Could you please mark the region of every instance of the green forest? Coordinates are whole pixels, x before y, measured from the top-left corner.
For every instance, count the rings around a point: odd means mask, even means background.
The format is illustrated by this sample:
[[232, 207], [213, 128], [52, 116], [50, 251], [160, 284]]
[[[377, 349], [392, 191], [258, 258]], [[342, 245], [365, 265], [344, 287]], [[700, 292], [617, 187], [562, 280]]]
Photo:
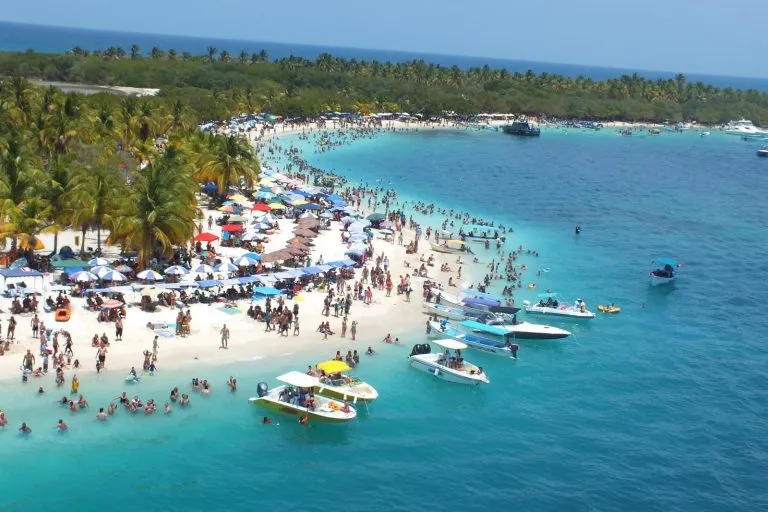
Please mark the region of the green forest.
[[405, 111], [431, 117], [450, 111], [463, 115], [493, 112], [601, 120], [673, 122], [691, 120], [709, 124], [723, 123], [744, 117], [758, 124], [768, 124], [768, 94], [753, 90], [722, 89], [706, 84], [689, 82], [683, 74], [668, 80], [648, 80], [635, 74], [600, 82], [584, 77], [571, 78], [543, 73], [511, 73], [504, 69], [443, 67], [420, 61], [398, 63], [349, 60], [322, 53], [315, 60], [293, 57], [271, 60], [266, 52], [233, 54], [211, 47], [205, 55], [194, 55], [169, 49], [152, 48], [145, 52], [135, 44], [127, 50], [117, 47], [91, 52], [76, 47], [66, 54], [0, 53], [0, 75], [89, 84], [160, 88], [160, 96], [171, 102], [181, 100], [202, 120], [224, 119], [238, 113], [263, 111], [290, 117], [315, 116], [327, 111], [342, 111], [363, 113]]

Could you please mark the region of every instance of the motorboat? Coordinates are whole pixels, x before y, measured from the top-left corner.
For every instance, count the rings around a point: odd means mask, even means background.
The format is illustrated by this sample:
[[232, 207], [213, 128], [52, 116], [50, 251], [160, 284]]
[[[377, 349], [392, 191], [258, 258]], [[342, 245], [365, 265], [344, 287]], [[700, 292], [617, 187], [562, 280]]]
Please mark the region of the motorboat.
[[484, 322], [473, 320], [466, 320], [460, 323], [459, 328], [476, 333], [498, 337], [506, 341], [513, 340], [530, 340], [547, 341], [563, 339], [570, 336], [572, 332], [559, 328], [546, 325], [523, 322], [518, 322], [514, 316], [511, 320], [501, 317], [492, 318]]
[[356, 377], [345, 374], [352, 369], [343, 361], [331, 360], [316, 364], [317, 368], [323, 371], [326, 375], [318, 378], [320, 383], [320, 387], [313, 388], [315, 392], [321, 395], [337, 399], [351, 401], [352, 403], [363, 402], [371, 402], [378, 397], [378, 393], [374, 387]]
[[752, 136], [768, 136], [768, 131], [762, 129], [757, 127], [750, 121], [743, 118], [737, 121], [733, 121], [726, 125], [725, 130], [726, 134], [751, 137]]
[[438, 339], [431, 342], [445, 350], [441, 352], [433, 353], [429, 344], [415, 344], [408, 359], [412, 367], [430, 374], [439, 379], [460, 384], [477, 386], [490, 383], [482, 367], [473, 364], [463, 358], [461, 351], [468, 348], [467, 344], [451, 339]]
[[508, 341], [500, 341], [483, 337], [462, 331], [454, 327], [446, 321], [437, 322], [435, 321], [428, 322], [430, 329], [427, 335], [434, 339], [438, 339], [449, 338], [461, 342], [474, 349], [496, 355], [515, 358], [518, 346]]
[[461, 309], [465, 311], [467, 316], [474, 317], [486, 312], [513, 314], [519, 311], [519, 308], [508, 306], [502, 306], [502, 298], [485, 293], [476, 291], [472, 289], [466, 289], [462, 291], [466, 296], [461, 298], [455, 295], [448, 293], [443, 290], [432, 287], [431, 292], [435, 299], [435, 304], [447, 306], [456, 309]]
[[587, 309], [587, 305], [582, 299], [578, 299], [572, 304], [562, 302], [558, 300], [560, 294], [554, 293], [543, 293], [538, 295], [539, 302], [533, 303], [527, 300], [523, 301], [523, 308], [528, 313], [554, 316], [572, 319], [591, 319], [595, 317], [595, 314]]
[[292, 371], [276, 377], [276, 379], [284, 384], [270, 390], [266, 382], [260, 382], [257, 387], [258, 396], [249, 398], [249, 402], [286, 414], [306, 416], [315, 420], [327, 422], [345, 422], [354, 419], [357, 414], [355, 408], [346, 403], [330, 398], [313, 394], [312, 390], [322, 387], [322, 383], [315, 377], [296, 371]]
[[462, 321], [469, 318], [474, 318], [483, 313], [479, 310], [473, 310], [428, 302], [423, 302], [423, 310], [429, 315], [456, 321]]
[[760, 157], [768, 157], [768, 146], [763, 146], [757, 151], [757, 155]]
[[673, 283], [677, 278], [676, 268], [680, 266], [677, 261], [671, 258], [657, 258], [654, 262], [657, 267], [656, 269], [650, 272], [649, 276], [651, 286], [656, 286]]
[[431, 248], [436, 252], [451, 254], [473, 254], [473, 253], [469, 246], [463, 240], [445, 240], [439, 243], [431, 242], [430, 243]]
[[511, 124], [502, 126], [501, 128], [504, 133], [512, 135], [525, 136], [540, 136], [541, 132], [539, 127], [534, 123], [526, 121], [516, 121]]
[[505, 242], [506, 237], [499, 235], [499, 227], [479, 225], [464, 225], [460, 227], [459, 236], [462, 240], [466, 240], [478, 242], [493, 241], [498, 241]]

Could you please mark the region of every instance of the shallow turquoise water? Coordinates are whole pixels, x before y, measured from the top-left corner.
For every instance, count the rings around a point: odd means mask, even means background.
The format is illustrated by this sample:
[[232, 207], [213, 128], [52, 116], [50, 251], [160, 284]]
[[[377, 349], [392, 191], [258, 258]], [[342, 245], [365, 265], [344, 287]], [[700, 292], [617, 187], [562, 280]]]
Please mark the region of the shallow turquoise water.
[[[765, 195], [768, 185], [767, 163], [756, 158], [753, 146], [730, 138], [669, 134], [653, 138], [622, 138], [607, 134], [548, 133], [536, 140], [513, 139], [492, 132], [386, 134], [310, 158], [315, 164], [370, 181], [392, 182], [404, 196], [415, 196], [490, 216], [516, 228], [510, 244], [538, 248], [542, 257], [522, 260], [532, 268], [551, 268], [543, 277], [525, 279], [595, 304], [616, 301], [623, 313], [573, 327], [575, 337], [553, 347], [524, 344], [517, 362], [474, 353], [491, 378], [491, 385], [477, 391], [434, 381], [406, 365], [409, 347], [383, 346], [375, 357], [364, 360], [359, 373], [377, 387], [382, 397], [349, 426], [305, 428], [283, 418], [279, 425], [260, 426], [261, 412], [244, 401], [259, 381], [319, 359], [324, 354], [245, 362], [225, 370], [191, 366], [141, 382], [141, 396], [162, 399], [174, 384], [182, 385], [195, 375], [220, 384], [207, 399], [193, 395], [193, 408], [164, 417], [119, 417], [105, 425], [92, 421], [92, 414], [70, 417], [51, 403], [56, 396], [34, 399], [34, 388], [3, 384], [0, 402], [14, 425], [29, 420], [35, 433], [22, 439], [12, 431], [0, 432], [0, 456], [8, 490], [0, 496], [0, 510], [23, 510], [43, 506], [40, 485], [58, 485], [57, 491], [46, 495], [44, 504], [81, 510], [150, 508], [168, 510], [232, 509], [317, 510], [340, 506], [362, 510], [491, 510], [513, 507], [525, 510], [756, 510], [768, 506], [764, 482], [768, 469], [768, 387], [764, 282], [768, 276]], [[653, 257], [674, 255], [686, 264], [678, 284], [665, 290], [648, 288], [646, 277]], [[115, 396], [124, 384], [116, 378], [98, 383], [84, 382], [82, 389], [94, 406]], [[229, 374], [237, 375], [241, 388], [235, 396], [223, 390]], [[59, 415], [70, 423], [71, 431], [61, 436], [52, 430]], [[399, 328], [412, 331], [408, 341], [422, 341], [422, 326]], [[360, 348], [379, 340], [379, 333], [363, 333]], [[584, 230], [579, 238], [572, 234], [577, 222]], [[21, 391], [28, 404], [11, 395]], [[338, 348], [330, 341], [327, 355]]]

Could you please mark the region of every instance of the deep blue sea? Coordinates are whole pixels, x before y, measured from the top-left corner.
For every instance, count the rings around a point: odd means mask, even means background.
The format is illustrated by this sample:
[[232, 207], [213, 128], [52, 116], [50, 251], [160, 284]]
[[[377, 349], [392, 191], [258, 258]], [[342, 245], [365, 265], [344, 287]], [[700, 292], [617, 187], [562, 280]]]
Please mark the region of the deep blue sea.
[[677, 72], [684, 72], [689, 81], [707, 83], [715, 86], [768, 91], [768, 78], [733, 77], [687, 73], [683, 69], [675, 72], [615, 68], [502, 59], [408, 52], [281, 43], [272, 42], [149, 34], [21, 24], [0, 21], [0, 51], [24, 51], [32, 49], [38, 52], [63, 53], [76, 46], [89, 50], [104, 49], [112, 46], [121, 47], [128, 51], [132, 44], [138, 44], [146, 54], [155, 46], [165, 50], [173, 48], [180, 53], [184, 51], [199, 55], [205, 54], [208, 47], [212, 46], [235, 55], [244, 50], [250, 53], [265, 49], [273, 60], [291, 55], [314, 59], [320, 54], [326, 52], [336, 56], [361, 60], [378, 60], [382, 62], [399, 62], [422, 59], [427, 62], [447, 66], [456, 65], [464, 69], [488, 65], [493, 69], [506, 69], [512, 72], [525, 72], [530, 69], [537, 73], [544, 72], [572, 77], [580, 75], [598, 80], [603, 80], [636, 73], [650, 79], [673, 79]]
[[[33, 387], [3, 383], [0, 404], [15, 425], [26, 419], [36, 431], [24, 439], [11, 430], [0, 431], [1, 510], [131, 510], [140, 507], [156, 510], [391, 510], [672, 511], [751, 511], [768, 509], [765, 479], [768, 474], [768, 346], [765, 342], [768, 269], [765, 196], [768, 191], [768, 162], [755, 156], [756, 147], [734, 137], [665, 133], [657, 137], [619, 137], [606, 130], [599, 133], [545, 131], [539, 139], [514, 138], [495, 132], [451, 131], [383, 134], [319, 155], [302, 142], [312, 163], [359, 180], [396, 187], [404, 199], [414, 197], [482, 215], [515, 228], [507, 247], [522, 245], [542, 254], [521, 259], [530, 267], [525, 280], [595, 305], [611, 301], [622, 306], [620, 315], [603, 315], [584, 325], [567, 323], [576, 335], [560, 344], [523, 344], [518, 361], [472, 353], [489, 373], [491, 385], [471, 390], [439, 381], [408, 367], [406, 357], [412, 342], [423, 342], [423, 326], [399, 326], [406, 346], [384, 346], [378, 333], [362, 332], [358, 349], [374, 342], [380, 353], [363, 361], [358, 373], [377, 387], [382, 397], [350, 425], [303, 427], [288, 419], [271, 426], [259, 425], [260, 412], [246, 402], [257, 382], [317, 360], [324, 354], [290, 355], [270, 361], [246, 361], [221, 370], [194, 364], [141, 382], [141, 395], [163, 398], [174, 383], [184, 388], [192, 375], [207, 378], [218, 386], [207, 399], [193, 394], [193, 408], [164, 417], [121, 417], [99, 425], [90, 414], [70, 417], [52, 403], [56, 396], [35, 399]], [[653, 258], [674, 255], [684, 264], [678, 283], [667, 288], [649, 288], [647, 277]], [[102, 377], [102, 382], [83, 381], [82, 389], [92, 403], [105, 403], [126, 387], [119, 376]], [[223, 382], [234, 373], [242, 389], [234, 395], [224, 391]], [[71, 431], [61, 436], [52, 430], [59, 415], [70, 423]], [[516, 295], [518, 301], [536, 293], [527, 289]], [[575, 223], [584, 227], [580, 237], [573, 234]], [[485, 262], [494, 254], [480, 250]], [[534, 269], [550, 269], [538, 278]]]

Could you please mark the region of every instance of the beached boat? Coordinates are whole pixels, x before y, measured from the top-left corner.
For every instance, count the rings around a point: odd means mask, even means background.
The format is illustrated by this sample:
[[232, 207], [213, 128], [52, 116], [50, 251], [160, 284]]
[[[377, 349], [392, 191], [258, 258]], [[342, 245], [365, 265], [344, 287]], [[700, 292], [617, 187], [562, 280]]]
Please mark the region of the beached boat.
[[540, 136], [541, 133], [539, 128], [534, 123], [525, 121], [516, 121], [509, 125], [504, 125], [501, 127], [503, 132], [506, 134], [521, 136]]
[[449, 338], [467, 344], [470, 348], [500, 356], [514, 357], [512, 343], [486, 338], [462, 331], [454, 327], [445, 321], [439, 322], [429, 321], [430, 330], [428, 336], [434, 339], [445, 338]]
[[473, 252], [465, 242], [460, 240], [446, 240], [439, 243], [431, 242], [430, 243], [432, 250], [442, 253], [453, 254], [473, 254]]
[[444, 352], [432, 353], [430, 344], [418, 344], [413, 347], [409, 360], [412, 367], [430, 374], [439, 379], [455, 383], [474, 386], [490, 383], [482, 367], [477, 366], [462, 358], [461, 351], [469, 347], [465, 343], [451, 339], [438, 339], [431, 342], [443, 348]]
[[270, 390], [265, 382], [259, 382], [257, 390], [259, 396], [249, 398], [249, 402], [286, 414], [292, 415], [307, 416], [312, 419], [327, 422], [345, 422], [354, 419], [357, 413], [355, 408], [336, 400], [324, 396], [314, 395], [314, 408], [309, 404], [310, 390], [323, 386], [317, 378], [296, 371], [292, 371], [277, 377], [277, 380], [285, 384]]
[[378, 398], [378, 393], [374, 387], [356, 377], [344, 374], [351, 369], [344, 361], [330, 360], [317, 364], [317, 368], [325, 372], [327, 376], [318, 378], [321, 386], [314, 388], [315, 392], [321, 395], [339, 399], [351, 401], [352, 403], [363, 402], [370, 402]]
[[476, 333], [502, 338], [505, 342], [513, 340], [525, 340], [548, 341], [563, 339], [571, 335], [571, 332], [563, 329], [551, 326], [526, 322], [518, 322], [514, 316], [512, 320], [502, 317], [497, 317], [489, 320], [485, 323], [474, 320], [465, 320], [459, 324], [459, 328]]
[[595, 317], [595, 314], [587, 309], [586, 303], [578, 298], [573, 304], [565, 303], [558, 301], [559, 294], [555, 293], [544, 293], [538, 295], [539, 302], [533, 303], [527, 300], [523, 301], [523, 309], [528, 313], [554, 316], [571, 319], [591, 319]]
[[650, 283], [653, 286], [657, 286], [671, 283], [677, 280], [677, 276], [676, 269], [679, 265], [676, 260], [669, 258], [659, 258], [654, 261], [657, 268], [649, 273]]
[[462, 321], [469, 318], [473, 318], [478, 316], [483, 313], [479, 310], [473, 310], [465, 308], [456, 307], [428, 302], [423, 302], [423, 308], [426, 313], [431, 316], [435, 315], [439, 317], [457, 321]]

